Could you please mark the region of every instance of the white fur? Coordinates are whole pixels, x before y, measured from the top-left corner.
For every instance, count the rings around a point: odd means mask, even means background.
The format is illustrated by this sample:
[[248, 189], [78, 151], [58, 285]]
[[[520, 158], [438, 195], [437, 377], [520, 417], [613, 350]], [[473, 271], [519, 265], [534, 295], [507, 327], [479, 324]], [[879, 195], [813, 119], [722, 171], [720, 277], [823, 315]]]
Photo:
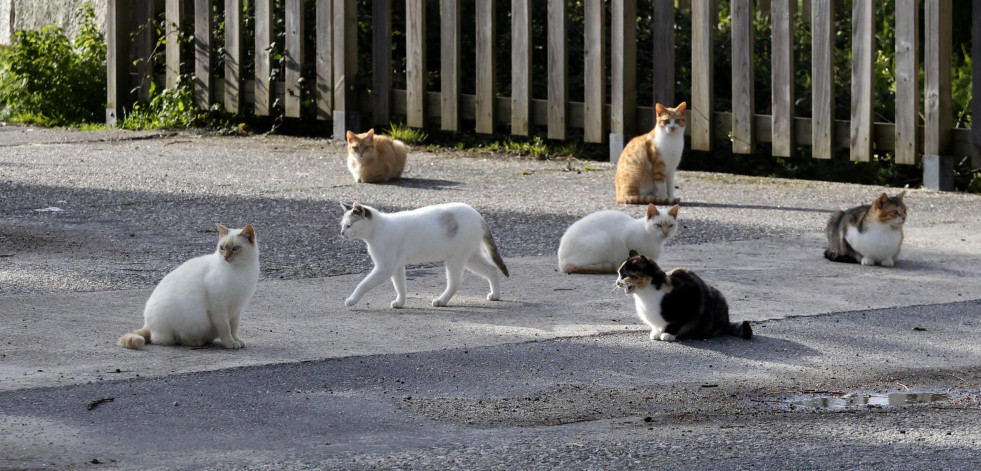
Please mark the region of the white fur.
[[861, 265], [873, 265], [878, 261], [884, 266], [893, 266], [895, 260], [899, 253], [903, 238], [902, 221], [899, 217], [887, 223], [872, 222], [862, 234], [857, 227], [848, 227], [845, 237], [851, 247], [863, 256], [861, 260]]
[[[245, 343], [237, 335], [240, 316], [244, 307], [255, 292], [259, 276], [258, 247], [238, 235], [242, 230], [231, 230], [228, 235], [220, 239], [218, 250], [211, 254], [194, 258], [185, 262], [164, 277], [156, 287], [147, 301], [144, 309], [145, 327], [150, 329], [150, 343], [162, 345], [202, 345], [220, 337], [223, 347], [236, 349], [244, 347]], [[221, 253], [221, 244], [232, 238], [242, 251], [229, 262]]]
[[671, 291], [668, 285], [664, 285], [661, 290], [655, 289], [652, 285], [639, 289], [632, 285], [628, 285], [622, 278], [618, 277], [617, 285], [626, 288], [626, 292], [634, 297], [636, 310], [638, 315], [641, 320], [651, 327], [650, 340], [674, 341], [677, 336], [663, 332], [667, 325], [667, 323], [661, 315], [661, 303], [665, 294]]
[[655, 139], [654, 137], [654, 143], [665, 166], [666, 172], [666, 180], [663, 185], [666, 188], [661, 188], [662, 183], [656, 183], [658, 195], [666, 195], [669, 202], [677, 202], [674, 198], [675, 180], [676, 170], [681, 160], [684, 148], [684, 127], [678, 125], [674, 119], [671, 119], [666, 126], [660, 126]]
[[[433, 307], [445, 306], [459, 288], [464, 267], [488, 280], [490, 289], [487, 300], [500, 300], [500, 289], [496, 265], [484, 248], [485, 224], [480, 214], [470, 206], [462, 203], [449, 203], [395, 213], [386, 214], [368, 206], [362, 206], [371, 213], [371, 218], [361, 218], [353, 216], [354, 210], [347, 210], [341, 221], [341, 236], [350, 239], [355, 238], [365, 240], [374, 265], [372, 270], [345, 301], [346, 306], [352, 306], [359, 302], [363, 295], [386, 280], [391, 279], [397, 295], [390, 307], [401, 308], [405, 304], [405, 264], [444, 261], [447, 278], [447, 287], [441, 295], [432, 301]], [[450, 214], [458, 225], [455, 233], [451, 238], [440, 220]]]
[[664, 242], [674, 234], [677, 228], [677, 221], [664, 210], [652, 217], [644, 216], [635, 219], [621, 212], [608, 210], [590, 214], [572, 224], [562, 236], [558, 251], [559, 271], [567, 273], [589, 269], [612, 272], [627, 258], [630, 250], [634, 250], [654, 261], [659, 258]]

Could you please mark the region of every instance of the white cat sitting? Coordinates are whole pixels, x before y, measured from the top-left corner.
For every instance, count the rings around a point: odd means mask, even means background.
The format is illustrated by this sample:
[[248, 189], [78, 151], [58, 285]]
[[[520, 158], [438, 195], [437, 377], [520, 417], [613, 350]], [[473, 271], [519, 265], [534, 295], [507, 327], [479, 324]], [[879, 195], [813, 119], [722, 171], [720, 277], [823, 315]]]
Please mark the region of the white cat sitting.
[[251, 224], [240, 230], [226, 228], [218, 223], [219, 239], [217, 249], [214, 253], [188, 260], [164, 277], [156, 287], [147, 301], [144, 310], [144, 327], [119, 337], [118, 346], [137, 349], [147, 343], [162, 345], [202, 346], [219, 337], [224, 348], [238, 349], [246, 345], [237, 335], [242, 310], [256, 290], [259, 274], [258, 250], [255, 232]]
[[356, 203], [352, 205], [341, 203], [345, 211], [341, 221], [341, 236], [348, 239], [355, 238], [365, 240], [374, 265], [372, 270], [345, 301], [346, 306], [353, 306], [369, 291], [389, 278], [393, 283], [397, 296], [390, 306], [394, 308], [403, 308], [405, 300], [406, 264], [444, 261], [447, 278], [447, 286], [444, 292], [431, 302], [434, 307], [446, 306], [458, 288], [465, 268], [487, 279], [490, 285], [488, 300], [500, 300], [500, 290], [497, 268], [507, 277], [509, 274], [486, 223], [477, 211], [464, 203], [452, 203], [430, 206], [408, 211], [386, 214], [374, 208]]
[[675, 205], [665, 212], [658, 210], [654, 204], [649, 204], [645, 217], [633, 218], [622, 212], [610, 210], [601, 211], [590, 214], [572, 224], [562, 236], [558, 251], [559, 271], [566, 273], [615, 273], [630, 251], [634, 250], [654, 261], [659, 258], [664, 242], [676, 233], [679, 205]]

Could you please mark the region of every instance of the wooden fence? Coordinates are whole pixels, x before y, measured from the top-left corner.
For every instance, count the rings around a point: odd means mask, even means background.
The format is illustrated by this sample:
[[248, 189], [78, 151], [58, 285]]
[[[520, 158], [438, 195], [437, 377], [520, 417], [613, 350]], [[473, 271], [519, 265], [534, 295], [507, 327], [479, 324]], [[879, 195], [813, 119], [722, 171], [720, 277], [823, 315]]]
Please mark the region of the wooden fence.
[[[897, 163], [914, 164], [924, 155], [925, 173], [937, 171], [938, 186], [952, 174], [952, 155], [972, 155], [974, 167], [981, 166], [981, 139], [968, 129], [954, 129], [951, 105], [951, 0], [895, 0], [895, 122], [877, 122], [873, 113], [873, 69], [876, 53], [873, 1], [852, 1], [850, 117], [835, 119], [834, 58], [849, 51], [835, 50], [834, 10], [843, 6], [841, 0], [730, 0], [731, 50], [731, 102], [717, 103], [714, 90], [720, 72], [715, 66], [713, 30], [718, 27], [718, 0], [650, 0], [641, 6], [651, 13], [653, 38], [637, 47], [638, 0], [585, 0], [582, 4], [582, 66], [582, 101], [570, 101], [568, 0], [476, 0], [472, 17], [461, 22], [461, 0], [405, 0], [403, 20], [394, 25], [392, 0], [316, 0], [108, 0], [109, 82], [107, 121], [115, 121], [141, 83], [132, 62], [149, 54], [155, 41], [132, 34], [156, 9], [165, 11], [170, 37], [193, 22], [194, 56], [181, 57], [179, 41], [166, 42], [166, 74], [156, 79], [169, 87], [176, 86], [179, 73], [193, 72], [196, 103], [203, 108], [219, 101], [230, 112], [251, 110], [257, 115], [270, 115], [277, 101], [285, 117], [302, 117], [301, 100], [313, 100], [316, 112], [306, 118], [332, 121], [334, 137], [348, 130], [387, 125], [397, 114], [412, 128], [436, 124], [447, 132], [468, 128], [480, 133], [509, 132], [523, 137], [543, 127], [550, 139], [568, 139], [570, 129], [579, 128], [586, 142], [609, 142], [611, 161], [615, 161], [626, 140], [653, 127], [653, 104], [688, 101], [690, 149], [709, 150], [727, 137], [734, 153], [759, 153], [758, 143], [770, 143], [774, 157], [809, 152], [813, 158], [830, 159], [835, 149], [847, 149], [853, 161], [869, 161], [874, 151], [893, 151]], [[768, 10], [772, 30], [770, 76], [772, 97], [768, 114], [757, 114], [754, 87], [754, 17], [758, 9]], [[807, 23], [812, 33], [810, 116], [799, 116], [795, 109], [795, 19]], [[675, 55], [676, 8], [691, 25], [690, 96], [676, 96], [674, 88], [680, 60]], [[272, 35], [276, 18], [285, 21], [285, 72], [277, 82], [270, 79]], [[547, 49], [547, 97], [533, 97], [532, 49], [537, 46]], [[371, 51], [357, 51], [358, 17], [371, 11]], [[405, 38], [404, 76], [395, 77], [391, 45], [396, 32]], [[427, 55], [439, 54], [439, 91], [427, 90]], [[510, 62], [498, 62], [497, 35], [504, 27], [510, 30]], [[638, 103], [638, 74], [651, 74], [652, 101]], [[224, 22], [223, 44], [217, 44], [212, 26], [213, 1]], [[461, 50], [463, 23], [474, 25], [472, 50]], [[495, 78], [510, 68], [510, 96], [503, 96]], [[304, 50], [304, 27], [315, 27], [315, 51]], [[979, 0], [974, 1], [973, 42], [979, 47]], [[533, 19], [532, 2], [547, 2], [547, 15]], [[651, 55], [652, 70], [637, 70], [639, 55]], [[243, 35], [244, 11], [250, 12], [254, 35]], [[371, 75], [370, 89], [355, 86], [358, 73]], [[473, 56], [476, 70], [460, 70], [463, 55]], [[359, 54], [370, 55], [371, 70], [358, 70]], [[254, 42], [254, 63], [245, 63], [246, 42]], [[439, 32], [425, 30], [431, 14], [439, 17]], [[426, 50], [428, 36], [438, 35], [439, 51]], [[534, 38], [533, 24], [545, 25], [546, 38]], [[315, 2], [315, 18], [305, 19], [305, 3]], [[223, 49], [222, 68], [215, 70], [215, 50]], [[509, 23], [500, 25], [498, 10], [507, 8]], [[314, 83], [303, 93], [301, 82]], [[393, 88], [397, 77], [406, 87]], [[462, 94], [463, 84], [475, 92]]]

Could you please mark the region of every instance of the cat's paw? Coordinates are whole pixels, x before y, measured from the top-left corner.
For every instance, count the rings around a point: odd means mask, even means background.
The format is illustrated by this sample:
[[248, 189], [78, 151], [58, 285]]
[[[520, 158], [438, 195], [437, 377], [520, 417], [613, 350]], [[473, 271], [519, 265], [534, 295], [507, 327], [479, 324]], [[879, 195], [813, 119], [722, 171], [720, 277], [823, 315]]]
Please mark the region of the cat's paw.
[[234, 340], [239, 343], [241, 349], [246, 347], [246, 343], [243, 340], [239, 339]]
[[226, 344], [224, 341], [222, 342], [224, 347], [230, 349], [239, 349], [244, 347], [244, 343], [239, 342], [239, 341], [232, 340]]
[[352, 297], [347, 298], [345, 301], [345, 306], [349, 307], [353, 306], [357, 304], [358, 300], [352, 296]]
[[882, 266], [887, 267], [893, 267], [894, 265], [894, 260], [891, 258], [890, 258], [883, 260], [881, 263]]
[[391, 302], [391, 308], [396, 309], [400, 309], [404, 307], [404, 302], [399, 300], [395, 300]]
[[432, 303], [433, 307], [445, 307], [447, 304], [447, 302], [440, 299], [441, 298], [437, 298], [432, 300]]
[[875, 260], [869, 257], [863, 257], [861, 261], [861, 265], [866, 266], [874, 266], [875, 264]]
[[670, 197], [665, 204], [669, 204], [671, 205], [678, 204], [682, 201], [680, 197]]
[[498, 294], [493, 293], [489, 293], [486, 298], [487, 300], [492, 301], [499, 301], [500, 299], [500, 295]]
[[677, 336], [667, 333], [661, 333], [659, 337], [659, 340], [668, 342], [672, 342], [676, 340]]

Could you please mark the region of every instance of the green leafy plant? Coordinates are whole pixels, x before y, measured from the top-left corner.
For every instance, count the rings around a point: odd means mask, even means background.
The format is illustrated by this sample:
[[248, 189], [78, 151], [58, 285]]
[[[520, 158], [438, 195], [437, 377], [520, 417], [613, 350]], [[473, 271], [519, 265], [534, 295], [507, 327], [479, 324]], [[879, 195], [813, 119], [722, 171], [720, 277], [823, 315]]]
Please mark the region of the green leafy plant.
[[105, 40], [95, 21], [95, 14], [92, 6], [84, 5], [77, 13], [81, 27], [75, 39], [69, 39], [61, 28], [53, 25], [37, 30], [22, 30], [15, 33], [12, 44], [0, 52], [0, 103], [3, 107], [0, 119], [51, 126], [76, 125], [104, 120], [106, 89], [106, 51]]
[[410, 144], [419, 144], [424, 142], [429, 138], [428, 133], [420, 129], [412, 128], [403, 124], [393, 122], [389, 124], [389, 128], [385, 130], [385, 134], [393, 139], [397, 139]]

